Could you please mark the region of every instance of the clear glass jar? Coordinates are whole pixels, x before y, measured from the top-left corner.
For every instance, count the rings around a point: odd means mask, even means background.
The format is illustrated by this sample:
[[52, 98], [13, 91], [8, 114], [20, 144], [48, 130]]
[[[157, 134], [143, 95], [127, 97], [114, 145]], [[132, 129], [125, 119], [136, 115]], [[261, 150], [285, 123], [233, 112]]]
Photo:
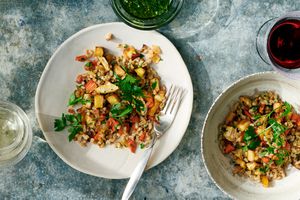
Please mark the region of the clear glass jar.
[[28, 151], [31, 145], [32, 141], [32, 131], [30, 125], [29, 120], [26, 114], [22, 109], [15, 105], [11, 103], [3, 101], [0, 101], [0, 168], [13, 165], [17, 163], [24, 158]]
[[115, 13], [127, 24], [135, 28], [145, 30], [153, 30], [171, 22], [177, 15], [181, 9], [183, 4], [184, 0], [170, 0], [168, 7], [168, 9], [163, 13], [157, 16], [150, 18], [139, 18], [135, 16], [134, 16], [127, 11], [122, 4], [121, 0], [111, 0], [112, 7]]

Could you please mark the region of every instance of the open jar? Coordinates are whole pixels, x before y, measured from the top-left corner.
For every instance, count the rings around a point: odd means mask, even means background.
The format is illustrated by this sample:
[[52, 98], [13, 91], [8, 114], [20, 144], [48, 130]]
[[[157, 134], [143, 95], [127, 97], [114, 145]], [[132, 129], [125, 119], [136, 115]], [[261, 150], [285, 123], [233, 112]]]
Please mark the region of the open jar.
[[30, 125], [29, 120], [26, 114], [22, 109], [15, 105], [11, 103], [3, 101], [0, 101], [0, 168], [13, 165], [17, 163], [24, 158], [28, 151], [31, 145], [32, 141], [32, 131]]
[[145, 30], [152, 30], [156, 29], [171, 22], [177, 15], [181, 9], [183, 4], [184, 0], [161, 0], [157, 1], [149, 0], [111, 0], [112, 7], [115, 13], [128, 25], [138, 29]]

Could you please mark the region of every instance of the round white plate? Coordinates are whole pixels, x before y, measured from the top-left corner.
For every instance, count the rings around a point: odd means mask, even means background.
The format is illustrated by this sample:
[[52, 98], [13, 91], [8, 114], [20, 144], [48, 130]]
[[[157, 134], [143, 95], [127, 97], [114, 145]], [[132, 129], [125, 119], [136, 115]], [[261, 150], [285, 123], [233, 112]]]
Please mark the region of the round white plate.
[[[63, 112], [66, 114], [68, 98], [75, 88], [75, 80], [77, 75], [83, 72], [83, 64], [75, 61], [75, 56], [83, 54], [86, 49], [94, 49], [95, 46], [102, 46], [108, 49], [114, 54], [119, 54], [121, 53], [117, 46], [120, 43], [125, 43], [133, 45], [137, 48], [141, 48], [144, 43], [150, 46], [154, 44], [159, 45], [162, 51], [162, 61], [154, 67], [158, 72], [167, 87], [172, 83], [185, 89], [186, 93], [183, 99], [175, 120], [170, 128], [155, 146], [151, 157], [148, 164], [148, 169], [157, 165], [169, 156], [176, 148], [180, 142], [187, 128], [191, 114], [193, 98], [193, 89], [191, 79], [186, 66], [179, 53], [170, 41], [158, 32], [152, 31], [142, 31], [131, 28], [122, 23], [109, 23], [89, 27], [82, 30], [72, 36], [63, 43], [56, 51], [49, 60], [40, 80], [36, 94], [35, 108], [38, 121], [46, 139], [53, 151], [66, 163], [72, 167], [82, 172], [95, 176], [113, 179], [128, 178], [143, 155], [143, 150], [138, 149], [135, 154], [131, 153], [128, 149], [117, 149], [113, 146], [108, 146], [104, 148], [100, 149], [97, 145], [91, 144], [86, 147], [82, 147], [76, 142], [68, 142], [67, 131], [59, 132], [54, 132], [53, 124], [55, 118], [59, 118]], [[110, 41], [105, 41], [105, 36], [108, 32], [113, 33], [114, 39]]]
[[300, 199], [300, 192], [299, 188], [300, 182], [300, 170], [293, 167], [288, 168], [286, 177], [281, 180], [273, 181], [271, 187], [265, 188], [259, 183], [254, 182], [246, 178], [231, 175], [233, 166], [230, 163], [230, 159], [221, 152], [218, 139], [219, 125], [224, 122], [224, 120], [227, 114], [241, 95], [253, 95], [258, 91], [274, 91], [285, 101], [290, 102], [299, 114], [300, 108], [300, 81], [291, 80], [275, 72], [265, 72], [251, 75], [241, 79], [233, 84], [218, 97], [211, 107], [207, 115], [202, 132], [201, 142], [202, 144], [202, 154], [205, 165], [208, 172], [215, 183], [223, 192], [236, 199], [261, 199], [265, 200], [286, 199]]

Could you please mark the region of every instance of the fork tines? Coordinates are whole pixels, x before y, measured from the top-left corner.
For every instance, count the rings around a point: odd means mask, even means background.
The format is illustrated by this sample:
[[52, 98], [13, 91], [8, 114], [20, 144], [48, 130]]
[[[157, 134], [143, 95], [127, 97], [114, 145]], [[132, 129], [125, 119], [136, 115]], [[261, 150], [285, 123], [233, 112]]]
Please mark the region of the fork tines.
[[174, 114], [171, 112], [177, 112], [178, 107], [180, 103], [183, 92], [183, 91], [184, 90], [179, 87], [175, 86], [172, 84], [170, 88], [167, 92], [166, 96], [167, 100], [164, 109], [162, 110], [162, 114]]

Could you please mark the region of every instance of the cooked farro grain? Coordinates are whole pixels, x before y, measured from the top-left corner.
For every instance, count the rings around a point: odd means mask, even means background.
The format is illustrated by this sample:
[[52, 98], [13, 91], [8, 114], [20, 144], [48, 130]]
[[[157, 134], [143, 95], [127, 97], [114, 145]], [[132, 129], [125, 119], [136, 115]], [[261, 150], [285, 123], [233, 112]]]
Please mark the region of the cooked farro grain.
[[[84, 62], [84, 68], [86, 72], [77, 76], [76, 81], [77, 85], [69, 100], [68, 110], [69, 114], [63, 114], [62, 118], [55, 120], [55, 130], [60, 131], [69, 125], [69, 141], [74, 140], [78, 142], [83, 146], [90, 142], [97, 145], [102, 148], [106, 145], [114, 144], [117, 148], [128, 147], [134, 153], [138, 146], [143, 147], [148, 145], [152, 137], [153, 127], [153, 123], [157, 122], [158, 116], [165, 103], [165, 97], [166, 89], [162, 84], [160, 78], [155, 70], [151, 67], [152, 63], [159, 63], [161, 50], [158, 46], [149, 47], [145, 44], [140, 51], [131, 46], [126, 44], [120, 44], [119, 48], [123, 51], [121, 56], [112, 55], [108, 50], [102, 47], [96, 46], [94, 50], [87, 50], [85, 55], [76, 56], [76, 60], [80, 62]], [[107, 39], [113, 36], [108, 34]]]
[[234, 107], [233, 111], [228, 114], [220, 129], [220, 147], [224, 154], [228, 154], [231, 159], [234, 163], [233, 173], [249, 177], [254, 180], [261, 182], [264, 187], [268, 187], [270, 181], [284, 178], [286, 175], [285, 170], [289, 163], [300, 170], [300, 115], [296, 113], [292, 106], [287, 102], [283, 102], [275, 92], [269, 91], [264, 91], [252, 97], [245, 96], [241, 96], [238, 103]]

